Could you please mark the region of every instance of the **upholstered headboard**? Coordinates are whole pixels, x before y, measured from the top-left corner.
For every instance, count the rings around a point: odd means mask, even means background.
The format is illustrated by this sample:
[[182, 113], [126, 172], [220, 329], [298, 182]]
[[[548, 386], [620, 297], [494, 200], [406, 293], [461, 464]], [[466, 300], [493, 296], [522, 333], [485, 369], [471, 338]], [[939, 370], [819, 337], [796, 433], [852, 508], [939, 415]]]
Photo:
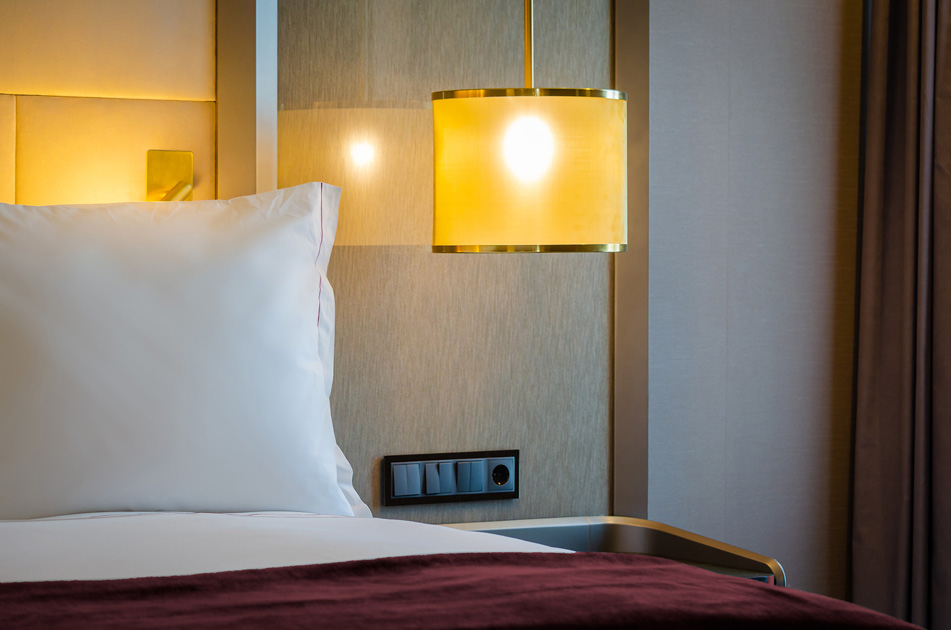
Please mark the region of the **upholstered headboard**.
[[54, 0], [11, 0], [0, 3], [0, 167], [0, 201], [25, 204], [80, 203], [145, 200], [145, 153], [152, 148], [194, 152], [195, 199], [215, 198], [216, 37], [214, 0], [87, 0], [79, 3]]

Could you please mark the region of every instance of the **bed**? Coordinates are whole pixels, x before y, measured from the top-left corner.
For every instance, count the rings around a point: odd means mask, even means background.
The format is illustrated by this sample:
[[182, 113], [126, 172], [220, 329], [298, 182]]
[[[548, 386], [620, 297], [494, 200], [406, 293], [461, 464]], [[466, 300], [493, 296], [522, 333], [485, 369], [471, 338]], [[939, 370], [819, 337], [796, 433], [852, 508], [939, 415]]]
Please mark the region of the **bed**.
[[768, 627], [901, 628], [913, 626], [844, 602], [707, 571], [664, 558], [638, 554], [577, 552], [510, 537], [373, 517], [352, 486], [352, 468], [335, 440], [329, 402], [333, 373], [334, 298], [326, 273], [334, 237], [340, 189], [315, 183], [228, 201], [216, 201], [32, 207], [0, 205], [0, 628], [133, 627], [401, 628]]

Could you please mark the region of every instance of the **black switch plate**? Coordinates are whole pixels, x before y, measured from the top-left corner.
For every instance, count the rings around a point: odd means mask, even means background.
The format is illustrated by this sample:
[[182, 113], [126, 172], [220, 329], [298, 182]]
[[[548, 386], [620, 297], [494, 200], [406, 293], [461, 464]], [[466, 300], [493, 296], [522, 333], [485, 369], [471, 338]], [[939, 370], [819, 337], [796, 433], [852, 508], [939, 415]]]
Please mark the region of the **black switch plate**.
[[[382, 485], [382, 505], [389, 506], [513, 499], [519, 498], [519, 450], [503, 450], [397, 455], [388, 455], [383, 458], [381, 479]], [[452, 462], [453, 479], [451, 491], [434, 494], [427, 494], [425, 467], [426, 462]], [[395, 496], [393, 465], [419, 463], [420, 484], [418, 494]], [[457, 487], [457, 463], [484, 461], [482, 491], [470, 491]], [[512, 458], [513, 464], [511, 471], [507, 469], [508, 458]], [[493, 467], [488, 465], [491, 460], [502, 460], [502, 462], [495, 461]]]

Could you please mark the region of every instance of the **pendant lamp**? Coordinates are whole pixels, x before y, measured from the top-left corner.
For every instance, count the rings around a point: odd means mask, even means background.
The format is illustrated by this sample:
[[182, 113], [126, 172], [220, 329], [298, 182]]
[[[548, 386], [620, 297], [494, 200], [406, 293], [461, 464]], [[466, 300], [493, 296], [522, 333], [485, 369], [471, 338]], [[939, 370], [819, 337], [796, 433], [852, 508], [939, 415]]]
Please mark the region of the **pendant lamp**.
[[525, 88], [446, 90], [432, 93], [434, 129], [434, 180], [433, 253], [522, 252], [625, 252], [627, 237], [626, 93], [612, 89], [534, 88], [532, 0], [525, 0]]

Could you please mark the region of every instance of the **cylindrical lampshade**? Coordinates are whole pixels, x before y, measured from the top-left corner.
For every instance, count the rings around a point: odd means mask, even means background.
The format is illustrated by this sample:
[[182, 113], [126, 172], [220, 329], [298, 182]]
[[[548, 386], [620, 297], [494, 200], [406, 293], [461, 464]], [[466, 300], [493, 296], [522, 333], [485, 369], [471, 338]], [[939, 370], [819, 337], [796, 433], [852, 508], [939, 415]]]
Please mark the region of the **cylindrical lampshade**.
[[433, 252], [557, 251], [625, 251], [627, 238], [626, 94], [613, 90], [519, 88], [511, 89], [446, 91], [433, 93], [434, 141], [434, 205]]

